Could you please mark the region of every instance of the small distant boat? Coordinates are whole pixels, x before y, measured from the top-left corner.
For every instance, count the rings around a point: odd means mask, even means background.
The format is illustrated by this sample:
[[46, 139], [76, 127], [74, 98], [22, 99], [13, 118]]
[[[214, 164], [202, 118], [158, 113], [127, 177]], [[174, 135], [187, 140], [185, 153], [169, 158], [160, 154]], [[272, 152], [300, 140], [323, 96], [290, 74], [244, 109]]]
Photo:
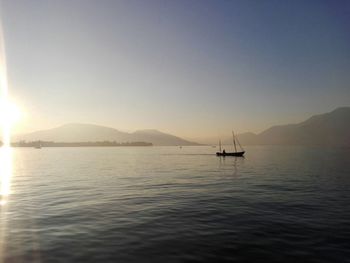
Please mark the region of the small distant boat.
[[[217, 157], [218, 156], [222, 156], [224, 157], [226, 156], [230, 156], [243, 157], [245, 151], [241, 145], [238, 140], [238, 138], [236, 138], [233, 131], [232, 132], [233, 140], [234, 152], [226, 152], [224, 149], [222, 152], [221, 147], [221, 140], [219, 140], [219, 152], [216, 152]], [[240, 151], [237, 151], [236, 140], [240, 148]]]

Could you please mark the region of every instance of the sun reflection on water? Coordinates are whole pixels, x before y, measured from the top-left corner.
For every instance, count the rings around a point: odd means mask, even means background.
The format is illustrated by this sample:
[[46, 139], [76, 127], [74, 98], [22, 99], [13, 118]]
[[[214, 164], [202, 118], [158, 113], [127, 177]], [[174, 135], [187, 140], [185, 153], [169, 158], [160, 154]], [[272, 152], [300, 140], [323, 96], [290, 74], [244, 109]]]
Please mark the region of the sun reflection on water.
[[0, 204], [2, 205], [6, 204], [11, 190], [12, 162], [11, 135], [11, 128], [14, 123], [18, 120], [19, 116], [19, 111], [15, 104], [11, 103], [9, 99], [9, 92], [7, 74], [6, 56], [5, 49], [5, 45], [1, 21], [0, 22], [0, 121], [2, 137], [0, 139], [2, 147], [0, 149]]
[[12, 151], [11, 147], [5, 145], [5, 146], [1, 147], [0, 152], [0, 165], [1, 163], [0, 170], [0, 179], [1, 183], [0, 194], [1, 198], [0, 201], [0, 205], [4, 205], [7, 203], [7, 199], [11, 192], [11, 188], [12, 166]]

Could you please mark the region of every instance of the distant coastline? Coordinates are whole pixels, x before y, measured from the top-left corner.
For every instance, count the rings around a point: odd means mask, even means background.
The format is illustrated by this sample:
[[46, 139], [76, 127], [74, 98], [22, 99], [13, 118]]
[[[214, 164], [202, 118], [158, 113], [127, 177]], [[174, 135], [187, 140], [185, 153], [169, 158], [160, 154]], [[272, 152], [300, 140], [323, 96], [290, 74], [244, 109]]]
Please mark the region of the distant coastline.
[[[17, 142], [12, 146], [23, 147], [32, 147], [34, 142], [42, 141], [49, 143], [45, 147], [71, 147], [108, 146], [185, 146], [216, 145], [219, 139], [226, 145], [231, 145], [232, 141], [231, 137], [221, 138], [215, 137], [207, 139], [200, 144], [196, 142], [186, 140], [177, 136], [152, 129], [135, 131], [130, 133], [122, 132], [114, 128], [96, 125], [94, 124], [70, 123], [52, 129], [42, 130], [30, 133], [13, 135], [12, 140]], [[302, 122], [290, 124], [273, 126], [259, 133], [250, 133], [236, 134], [242, 145], [282, 145], [329, 146], [350, 146], [350, 107], [339, 107], [330, 112], [314, 115]], [[229, 135], [231, 131], [222, 131]]]
[[140, 130], [130, 133], [120, 131], [110, 127], [101, 126], [93, 124], [75, 123], [69, 123], [55, 128], [24, 134], [18, 134], [11, 137], [13, 142], [19, 142], [23, 141], [30, 142], [36, 141], [57, 142], [106, 142], [104, 141], [124, 143], [129, 142], [144, 142], [151, 143], [155, 146], [183, 146], [198, 145], [197, 143], [189, 141], [173, 135], [164, 133], [154, 129]]
[[38, 147], [36, 146], [45, 147], [124, 147], [145, 146], [153, 146], [153, 144], [148, 142], [129, 142], [119, 143], [115, 141], [107, 141], [85, 142], [60, 142], [46, 141], [42, 141], [38, 140], [40, 141], [32, 141], [28, 142], [24, 141], [10, 143], [12, 147]]

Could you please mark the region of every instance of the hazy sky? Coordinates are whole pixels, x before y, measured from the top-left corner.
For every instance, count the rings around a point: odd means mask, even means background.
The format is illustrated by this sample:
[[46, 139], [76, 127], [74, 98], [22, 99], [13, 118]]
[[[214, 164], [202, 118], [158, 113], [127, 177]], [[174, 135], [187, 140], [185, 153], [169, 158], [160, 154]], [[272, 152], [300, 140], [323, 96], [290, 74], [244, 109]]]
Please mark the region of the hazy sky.
[[153, 128], [190, 138], [230, 134], [230, 130], [258, 132], [272, 125], [301, 121], [313, 114], [327, 112], [337, 107], [350, 105], [350, 1], [244, 0], [240, 1], [142, 0], [137, 1], [97, 0], [5, 0], [0, 7], [5, 37], [11, 95], [26, 113], [21, 125], [21, 131], [49, 128], [69, 122], [82, 122], [100, 124], [128, 131], [138, 129]]

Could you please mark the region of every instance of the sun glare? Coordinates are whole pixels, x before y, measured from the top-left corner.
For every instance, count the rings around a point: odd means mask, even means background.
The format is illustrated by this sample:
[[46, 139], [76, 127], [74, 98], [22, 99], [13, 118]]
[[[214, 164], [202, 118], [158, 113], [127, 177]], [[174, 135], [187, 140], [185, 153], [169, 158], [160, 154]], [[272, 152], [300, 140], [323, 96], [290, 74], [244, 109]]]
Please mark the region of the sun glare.
[[9, 125], [11, 126], [19, 120], [21, 116], [21, 112], [18, 106], [12, 102], [7, 101], [7, 102], [2, 103], [2, 105], [0, 105], [0, 123], [3, 125]]
[[0, 122], [2, 130], [2, 146], [0, 150], [0, 159], [1, 163], [0, 170], [0, 181], [1, 179], [0, 196], [1, 196], [0, 205], [4, 205], [7, 201], [7, 197], [10, 193], [10, 183], [12, 172], [12, 150], [10, 146], [10, 140], [11, 128], [20, 118], [20, 111], [18, 107], [14, 103], [7, 101], [3, 101], [0, 106]]
[[16, 122], [18, 122], [21, 116], [21, 112], [18, 106], [12, 102], [8, 101], [3, 101], [0, 105], [0, 124], [2, 129], [3, 135], [2, 137], [4, 146], [10, 146], [10, 135], [11, 129]]
[[0, 156], [1, 162], [2, 164], [0, 168], [1, 180], [0, 197], [1, 195], [0, 205], [2, 205], [6, 203], [6, 198], [10, 193], [10, 181], [12, 173], [12, 151], [11, 147], [8, 147], [4, 146], [6, 147], [1, 147], [0, 152]]

